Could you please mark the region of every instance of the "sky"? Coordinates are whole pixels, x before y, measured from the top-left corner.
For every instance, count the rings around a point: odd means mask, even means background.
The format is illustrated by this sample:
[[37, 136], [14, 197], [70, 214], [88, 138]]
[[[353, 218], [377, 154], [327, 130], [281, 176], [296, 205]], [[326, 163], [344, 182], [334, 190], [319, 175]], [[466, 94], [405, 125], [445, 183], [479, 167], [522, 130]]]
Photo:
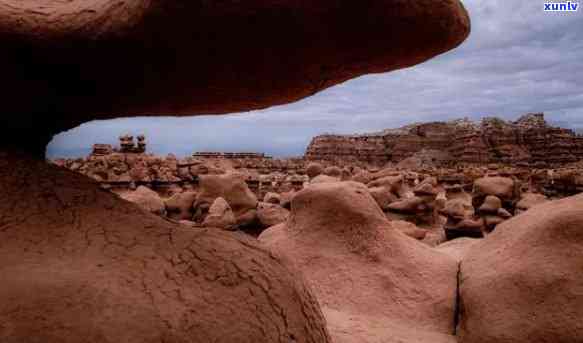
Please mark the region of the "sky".
[[523, 114], [531, 112], [544, 112], [548, 121], [555, 125], [583, 131], [583, 10], [569, 13], [544, 13], [544, 0], [464, 0], [472, 21], [472, 32], [469, 38], [458, 48], [417, 66], [384, 74], [369, 75], [348, 81], [295, 103], [263, 110], [223, 116], [125, 118], [90, 122], [56, 136], [47, 148], [47, 158], [87, 156], [93, 143], [107, 143], [116, 145], [118, 136], [123, 133], [146, 134], [149, 152], [163, 155], [173, 153], [178, 156], [186, 156], [196, 151], [263, 152], [278, 157], [301, 156], [312, 137], [324, 133], [350, 134], [380, 131], [416, 122], [437, 121], [467, 117], [476, 120], [486, 116], [496, 116], [513, 121]]

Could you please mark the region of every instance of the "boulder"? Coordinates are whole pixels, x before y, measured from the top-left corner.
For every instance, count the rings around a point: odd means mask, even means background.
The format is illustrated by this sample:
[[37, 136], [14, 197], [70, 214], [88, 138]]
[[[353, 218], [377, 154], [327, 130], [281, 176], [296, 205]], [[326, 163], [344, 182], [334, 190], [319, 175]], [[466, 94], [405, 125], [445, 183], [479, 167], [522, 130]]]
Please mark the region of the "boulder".
[[266, 228], [280, 224], [286, 221], [289, 216], [290, 211], [278, 205], [269, 203], [262, 202], [258, 204], [257, 213], [257, 217], [261, 225]]
[[218, 228], [226, 230], [232, 230], [236, 229], [236, 219], [234, 214], [231, 208], [227, 202], [223, 198], [219, 197], [214, 200], [208, 211], [208, 213], [203, 222], [203, 226], [208, 227]]
[[144, 186], [139, 186], [136, 190], [131, 192], [125, 193], [120, 195], [121, 198], [136, 204], [147, 211], [157, 215], [161, 216], [165, 214], [165, 206], [164, 202], [156, 192]]
[[326, 168], [325, 169], [323, 173], [323, 174], [336, 178], [340, 179], [343, 175], [343, 173], [342, 169], [336, 166], [331, 166]]
[[311, 179], [316, 177], [319, 175], [323, 174], [324, 170], [324, 168], [320, 163], [312, 162], [311, 164], [310, 162], [306, 168], [306, 174]]
[[301, 270], [313, 289], [326, 317], [334, 341], [343, 343], [356, 342], [452, 342], [454, 305], [455, 301], [457, 265], [454, 260], [406, 236], [399, 230], [391, 226], [365, 186], [354, 182], [338, 182], [313, 185], [297, 193], [293, 200], [290, 218], [285, 223], [270, 228], [259, 235], [259, 241], [277, 254], [283, 256]]
[[580, 295], [583, 288], [583, 229], [583, 196], [580, 195], [539, 205], [499, 225], [487, 239], [472, 248], [462, 261], [460, 278], [461, 302], [459, 324], [459, 342], [517, 343], [522, 342], [583, 342], [583, 327], [580, 322], [583, 317], [583, 299]]
[[514, 199], [516, 194], [515, 183], [513, 179], [505, 177], [500, 177], [486, 177], [478, 179], [474, 183], [474, 189], [473, 191], [476, 196], [489, 196], [487, 195], [495, 196], [503, 200], [510, 200]]
[[236, 173], [230, 173], [219, 175], [201, 175], [199, 181], [199, 191], [194, 205], [195, 209], [204, 204], [210, 205], [214, 202], [216, 198], [220, 197], [226, 200], [235, 215], [238, 225], [245, 225], [250, 223], [250, 221], [254, 216], [258, 201], [255, 195], [248, 187], [244, 180], [244, 176]]
[[494, 213], [494, 214], [498, 213], [499, 210], [502, 209], [502, 201], [496, 196], [492, 195], [488, 195], [485, 199], [483, 203], [480, 207], [479, 210], [480, 213], [490, 214]]
[[470, 218], [474, 215], [475, 211], [471, 203], [466, 200], [468, 199], [452, 199], [450, 200], [446, 200], [445, 204], [442, 209], [439, 210], [440, 214], [441, 214], [449, 218], [460, 220]]
[[461, 220], [449, 218], [448, 219], [444, 226], [444, 230], [446, 235], [446, 240], [451, 240], [463, 237], [476, 238], [480, 238], [484, 237], [484, 227], [485, 223], [484, 219], [480, 218], [466, 218]]
[[197, 193], [192, 191], [188, 191], [186, 192], [178, 193], [174, 195], [169, 199], [165, 200], [165, 204], [167, 215], [169, 218], [177, 220], [191, 220], [193, 216], [194, 210], [193, 206], [195, 201], [196, 201]]
[[271, 192], [267, 192], [264, 197], [263, 202], [267, 203], [276, 204], [280, 204], [281, 202], [281, 197], [279, 194]]

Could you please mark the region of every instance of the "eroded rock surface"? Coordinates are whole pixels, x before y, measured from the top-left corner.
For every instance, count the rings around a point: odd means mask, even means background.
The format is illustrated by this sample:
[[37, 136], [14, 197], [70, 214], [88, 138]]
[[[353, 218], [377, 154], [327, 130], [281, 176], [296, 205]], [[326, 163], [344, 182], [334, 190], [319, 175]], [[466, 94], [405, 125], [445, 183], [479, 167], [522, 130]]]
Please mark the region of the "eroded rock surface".
[[342, 161], [351, 162], [364, 162], [382, 166], [389, 162], [397, 163], [401, 169], [418, 169], [423, 167], [457, 165], [461, 163], [482, 165], [493, 163], [517, 164], [541, 167], [563, 166], [569, 163], [580, 161], [583, 157], [583, 138], [571, 130], [550, 126], [544, 119], [544, 114], [528, 114], [511, 123], [497, 118], [484, 118], [479, 124], [466, 120], [413, 124], [397, 129], [389, 129], [381, 132], [362, 135], [324, 135], [313, 138], [306, 151], [305, 157], [309, 160], [322, 160], [336, 162]]
[[3, 220], [0, 226], [0, 273], [3, 277], [0, 287], [0, 341], [8, 343], [33, 342], [53, 343], [152, 342], [184, 343], [189, 342], [301, 342], [330, 343], [317, 302], [303, 284], [300, 277], [282, 265], [280, 261], [248, 238], [243, 236], [173, 224], [109, 193], [102, 190], [90, 179], [72, 172], [20, 156], [13, 157], [2, 153], [0, 160], [0, 191], [3, 195], [0, 210]]
[[[47, 142], [51, 135], [93, 119], [103, 119], [124, 115], [184, 115], [237, 112], [292, 102], [344, 81], [364, 74], [384, 72], [414, 65], [458, 46], [469, 35], [470, 25], [468, 15], [458, 0], [374, 0], [366, 3], [325, 0], [317, 2], [303, 1], [190, 2], [132, 0], [121, 2], [110, 0], [37, 1], [1, 0], [0, 5], [0, 41], [3, 51], [0, 62], [6, 71], [3, 76], [3, 113], [0, 122], [7, 129], [29, 130], [33, 138]], [[39, 151], [38, 142], [29, 142]], [[2, 139], [2, 145], [11, 143]], [[28, 52], [23, 59], [22, 51]]]
[[453, 335], [453, 318], [456, 287], [457, 264], [454, 260], [405, 235], [390, 224], [364, 185], [353, 182], [337, 182], [311, 185], [294, 196], [291, 215], [286, 223], [271, 228], [261, 234], [259, 240], [271, 249], [287, 258], [304, 273], [322, 307], [335, 342], [343, 343], [362, 342], [372, 343], [413, 341], [420, 342], [455, 342]]
[[472, 247], [468, 254], [462, 259], [460, 285], [461, 299], [459, 335], [461, 343], [564, 342], [577, 342], [583, 340], [583, 327], [580, 320], [583, 316], [583, 279], [580, 274], [583, 269], [583, 196], [577, 196], [539, 205], [514, 218], [499, 225], [494, 233], [481, 243]]

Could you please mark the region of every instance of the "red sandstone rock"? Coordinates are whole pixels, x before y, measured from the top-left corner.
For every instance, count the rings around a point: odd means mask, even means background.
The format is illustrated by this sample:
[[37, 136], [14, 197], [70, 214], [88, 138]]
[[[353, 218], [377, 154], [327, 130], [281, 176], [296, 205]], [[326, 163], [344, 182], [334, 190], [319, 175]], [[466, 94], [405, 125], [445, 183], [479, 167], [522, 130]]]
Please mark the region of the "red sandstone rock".
[[397, 129], [389, 129], [381, 132], [358, 136], [326, 135], [314, 137], [306, 151], [305, 157], [309, 160], [359, 162], [381, 166], [394, 161], [397, 169], [411, 169], [416, 170], [429, 167], [465, 164], [520, 164], [547, 167], [555, 165], [560, 166], [583, 159], [583, 139], [570, 130], [550, 126], [545, 122], [543, 114], [528, 114], [513, 122], [508, 122], [495, 118], [485, 118], [479, 123], [474, 123], [467, 120], [413, 124]]
[[278, 206], [281, 202], [281, 197], [278, 193], [267, 192], [263, 200], [265, 203], [278, 204]]
[[496, 214], [502, 207], [502, 203], [500, 199], [496, 196], [492, 195], [488, 195], [483, 203], [480, 207], [479, 210], [481, 213], [492, 214], [492, 213]]
[[310, 181], [310, 184], [328, 183], [332, 182], [333, 183], [340, 181], [340, 178], [330, 176], [322, 174], [317, 176]]
[[449, 342], [456, 340], [451, 335], [453, 331], [453, 316], [457, 268], [455, 261], [408, 237], [390, 225], [364, 185], [352, 182], [315, 184], [299, 192], [293, 199], [291, 216], [286, 223], [271, 228], [261, 234], [259, 240], [279, 254], [283, 255], [301, 270], [311, 285], [323, 309], [335, 342], [345, 343], [354, 342]]
[[383, 210], [387, 209], [390, 204], [398, 201], [398, 197], [392, 193], [391, 193], [389, 189], [385, 187], [375, 187], [373, 188], [369, 188], [370, 193], [377, 203]]
[[325, 169], [323, 173], [326, 175], [340, 179], [343, 175], [343, 173], [342, 169], [336, 166], [330, 166]]
[[244, 225], [252, 221], [255, 215], [255, 210], [257, 206], [257, 198], [249, 189], [247, 185], [243, 180], [243, 176], [238, 174], [231, 173], [222, 175], [207, 175], [201, 176], [199, 181], [200, 189], [195, 202], [194, 207], [198, 207], [204, 204], [212, 204], [216, 198], [221, 197], [226, 200], [233, 211], [237, 220], [237, 224]]
[[174, 224], [100, 189], [93, 181], [84, 176], [31, 159], [2, 154], [0, 161], [0, 188], [3, 198], [0, 204], [0, 212], [7, 221], [0, 231], [0, 342], [85, 343], [124, 342], [130, 343], [161, 342], [173, 343], [244, 342], [272, 343], [280, 341], [308, 343], [331, 343], [326, 332], [325, 323], [316, 301], [297, 274], [282, 265], [281, 261], [244, 236]]
[[232, 210], [228, 203], [223, 198], [219, 197], [214, 200], [214, 201], [210, 207], [207, 215], [204, 220], [203, 225], [204, 227], [218, 228], [226, 230], [235, 230], [237, 222]]
[[193, 206], [197, 196], [196, 192], [189, 191], [185, 192], [176, 194], [169, 199], [165, 201], [166, 211], [169, 218], [177, 220], [192, 220], [194, 210]]
[[535, 206], [548, 202], [549, 200], [545, 195], [541, 194], [526, 193], [522, 195], [520, 200], [516, 206], [517, 214], [524, 212]]
[[321, 164], [312, 162], [306, 167], [306, 173], [311, 179], [323, 174], [324, 170], [323, 166]]
[[138, 205], [144, 209], [154, 214], [162, 216], [166, 213], [165, 206], [164, 202], [157, 193], [152, 190], [148, 188], [143, 186], [139, 186], [135, 191], [122, 194], [121, 197], [125, 200], [129, 201]]
[[391, 226], [395, 229], [399, 230], [408, 236], [418, 240], [422, 240], [426, 237], [427, 233], [427, 231], [419, 228], [414, 224], [406, 221], [391, 221]]
[[[413, 2], [374, 0], [368, 3], [327, 1], [283, 1], [266, 3], [261, 1], [206, 3], [165, 0], [150, 2], [133, 0], [120, 3], [112, 0], [68, 1], [47, 0], [42, 2], [7, 0], [0, 3], [0, 40], [3, 50], [0, 62], [7, 72], [3, 76], [4, 111], [12, 117], [0, 117], [3, 128], [10, 129], [18, 128], [40, 134], [52, 134], [90, 120], [126, 115], [227, 113], [255, 109], [292, 102], [349, 79], [368, 73], [385, 72], [417, 64], [459, 45], [469, 35], [470, 23], [466, 12], [458, 0], [417, 0]], [[28, 51], [27, 58], [20, 58], [21, 51]]]
[[486, 178], [481, 178], [475, 181], [474, 186], [474, 194], [478, 196], [486, 196], [490, 195], [495, 196], [501, 199], [508, 200], [512, 200], [515, 196], [515, 184], [513, 180], [509, 178], [501, 177], [484, 177]]
[[262, 226], [265, 228], [268, 228], [282, 223], [286, 221], [289, 216], [289, 210], [286, 209], [277, 204], [265, 203], [259, 203], [257, 209], [257, 218]]
[[436, 251], [437, 250], [446, 254], [452, 257], [461, 262], [466, 255], [471, 251], [476, 244], [483, 240], [478, 239], [463, 237], [464, 238], [459, 238], [443, 243], [436, 247]]
[[583, 299], [580, 295], [583, 288], [581, 273], [583, 267], [583, 196], [577, 196], [540, 205], [498, 226], [495, 232], [469, 252], [463, 259], [461, 267], [461, 317], [459, 329], [459, 342], [486, 343], [551, 342], [583, 342], [583, 327], [580, 322], [583, 317]]

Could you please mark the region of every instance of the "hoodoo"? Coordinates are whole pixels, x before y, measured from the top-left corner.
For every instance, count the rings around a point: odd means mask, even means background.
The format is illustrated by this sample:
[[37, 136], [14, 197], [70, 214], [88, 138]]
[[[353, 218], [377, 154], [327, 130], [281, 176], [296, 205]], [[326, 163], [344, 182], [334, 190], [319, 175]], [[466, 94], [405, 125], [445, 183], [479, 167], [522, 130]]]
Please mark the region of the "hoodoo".
[[[182, 343], [236, 342], [331, 343], [320, 308], [302, 277], [250, 239], [230, 233], [192, 228], [161, 218], [100, 189], [91, 179], [40, 161], [52, 135], [90, 120], [139, 115], [186, 115], [243, 111], [291, 102], [357, 76], [411, 66], [458, 46], [468, 35], [470, 27], [468, 15], [458, 0], [272, 1], [77, 0], [0, 0], [0, 33], [3, 101], [0, 123], [7, 133], [0, 136], [0, 255], [0, 341], [9, 343], [152, 342]], [[109, 148], [101, 146], [95, 152], [107, 153]]]

